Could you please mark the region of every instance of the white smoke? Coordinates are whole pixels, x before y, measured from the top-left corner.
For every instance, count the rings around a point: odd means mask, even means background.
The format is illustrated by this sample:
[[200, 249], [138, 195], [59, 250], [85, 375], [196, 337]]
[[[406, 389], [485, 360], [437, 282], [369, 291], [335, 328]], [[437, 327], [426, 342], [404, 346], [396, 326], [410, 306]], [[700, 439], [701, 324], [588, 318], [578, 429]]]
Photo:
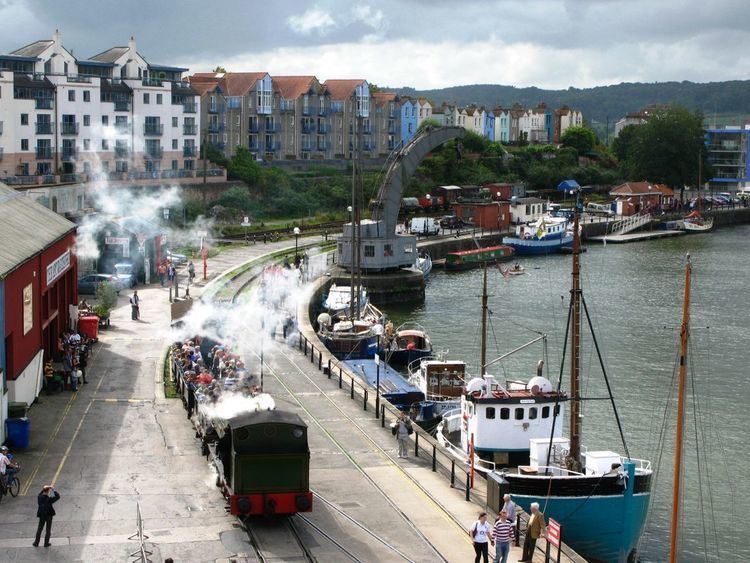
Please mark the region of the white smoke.
[[210, 403], [206, 402], [201, 405], [201, 412], [210, 419], [219, 418], [226, 420], [242, 414], [271, 410], [275, 410], [275, 403], [273, 398], [267, 393], [261, 393], [252, 397], [244, 395], [240, 393], [228, 393], [226, 392], [219, 397], [215, 403]]

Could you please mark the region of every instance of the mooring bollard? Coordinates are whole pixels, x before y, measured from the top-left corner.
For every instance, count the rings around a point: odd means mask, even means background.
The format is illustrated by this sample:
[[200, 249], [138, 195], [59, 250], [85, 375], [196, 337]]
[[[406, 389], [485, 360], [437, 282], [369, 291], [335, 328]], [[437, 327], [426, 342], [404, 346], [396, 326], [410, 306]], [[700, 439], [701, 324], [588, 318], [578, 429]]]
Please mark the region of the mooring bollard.
[[331, 368], [331, 359], [329, 358], [327, 362], [327, 373], [328, 379], [331, 379], [332, 375]]
[[323, 369], [322, 366], [322, 349], [319, 353], [319, 358], [318, 367], [319, 371]]
[[469, 476], [467, 473], [465, 476], [465, 499], [468, 503], [470, 500], [470, 487]]
[[351, 379], [350, 396], [351, 399], [354, 399], [354, 381], [355, 380]]
[[340, 365], [339, 368], [339, 385], [338, 385], [340, 389], [341, 389], [343, 385], [342, 380], [342, 371]]

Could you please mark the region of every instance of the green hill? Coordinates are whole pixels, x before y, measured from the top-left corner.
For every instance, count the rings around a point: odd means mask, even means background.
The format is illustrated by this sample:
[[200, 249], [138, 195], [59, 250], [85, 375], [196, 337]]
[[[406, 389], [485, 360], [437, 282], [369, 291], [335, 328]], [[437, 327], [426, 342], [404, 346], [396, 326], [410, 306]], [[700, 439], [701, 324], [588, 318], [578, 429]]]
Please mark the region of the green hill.
[[444, 101], [455, 102], [461, 105], [475, 104], [491, 108], [499, 105], [505, 107], [518, 103], [527, 106], [534, 106], [542, 101], [555, 108], [564, 105], [580, 109], [585, 119], [603, 131], [605, 122], [609, 119], [611, 132], [614, 127], [614, 123], [626, 114], [651, 104], [678, 104], [693, 110], [702, 110], [709, 124], [742, 124], [750, 115], [750, 81], [730, 81], [707, 83], [682, 82], [645, 83], [628, 83], [592, 88], [569, 88], [565, 90], [547, 90], [534, 87], [519, 88], [511, 86], [484, 84], [457, 86], [433, 90], [417, 90], [407, 87], [394, 89], [403, 95], [424, 96], [439, 104]]

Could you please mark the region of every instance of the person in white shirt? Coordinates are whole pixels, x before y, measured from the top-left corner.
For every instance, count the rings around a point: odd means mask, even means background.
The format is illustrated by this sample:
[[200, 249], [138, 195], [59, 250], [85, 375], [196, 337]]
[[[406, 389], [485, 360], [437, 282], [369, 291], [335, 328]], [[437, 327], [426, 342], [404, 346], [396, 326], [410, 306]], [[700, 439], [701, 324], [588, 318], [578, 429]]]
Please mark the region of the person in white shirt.
[[8, 482], [7, 481], [8, 476], [12, 476], [12, 472], [8, 474], [8, 469], [15, 469], [18, 467], [8, 456], [9, 452], [7, 446], [2, 446], [0, 449], [0, 480], [2, 480], [2, 484], [7, 486]]
[[472, 538], [475, 552], [474, 563], [480, 563], [480, 558], [482, 558], [484, 563], [488, 563], [488, 543], [493, 541], [490, 533], [492, 529], [492, 525], [487, 522], [487, 516], [486, 512], [479, 513], [479, 518], [474, 524], [469, 532]]

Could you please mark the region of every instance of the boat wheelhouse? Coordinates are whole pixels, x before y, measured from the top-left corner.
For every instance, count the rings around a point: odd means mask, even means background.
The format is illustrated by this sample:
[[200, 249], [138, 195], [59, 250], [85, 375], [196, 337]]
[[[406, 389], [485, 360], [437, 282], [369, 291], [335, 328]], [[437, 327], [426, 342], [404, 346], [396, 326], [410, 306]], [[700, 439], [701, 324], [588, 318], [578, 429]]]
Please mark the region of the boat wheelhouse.
[[446, 255], [445, 266], [446, 270], [462, 270], [474, 268], [486, 263], [502, 262], [510, 260], [514, 256], [515, 252], [511, 246], [503, 245], [494, 246], [476, 249], [451, 252]]
[[388, 324], [386, 327], [386, 343], [383, 352], [386, 362], [395, 367], [405, 367], [419, 359], [432, 354], [432, 345], [425, 329], [421, 326], [415, 323], [401, 325], [393, 332], [389, 333]]
[[426, 401], [434, 403], [433, 410], [436, 416], [448, 411], [458, 409], [464, 389], [466, 373], [466, 362], [455, 360], [448, 360], [435, 356], [428, 356], [411, 362], [408, 366], [409, 381], [423, 393]]

